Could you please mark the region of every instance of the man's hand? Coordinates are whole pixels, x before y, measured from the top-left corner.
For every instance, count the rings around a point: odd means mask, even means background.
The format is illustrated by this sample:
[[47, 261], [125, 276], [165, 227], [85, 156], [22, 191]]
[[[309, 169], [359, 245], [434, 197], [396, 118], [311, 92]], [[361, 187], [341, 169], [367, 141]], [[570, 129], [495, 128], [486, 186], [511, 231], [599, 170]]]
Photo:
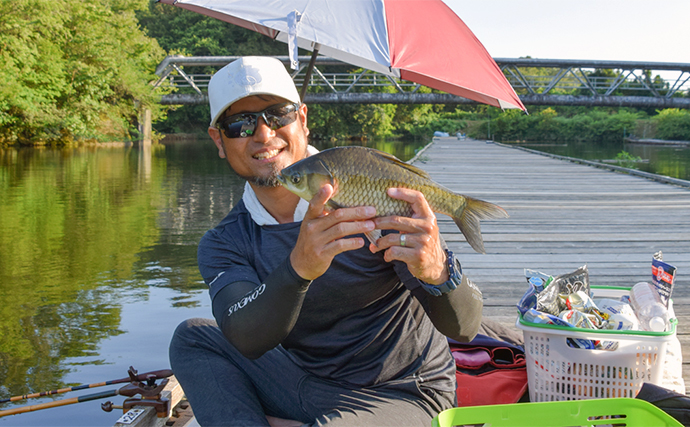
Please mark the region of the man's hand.
[[290, 255], [290, 261], [295, 272], [304, 279], [313, 280], [325, 273], [336, 255], [343, 252], [360, 248], [364, 246], [364, 239], [360, 237], [344, 238], [351, 235], [365, 233], [374, 230], [375, 224], [372, 219], [375, 214], [375, 209], [371, 207], [344, 208], [326, 212], [326, 204], [332, 195], [334, 190], [330, 184], [325, 184], [311, 200], [306, 214], [301, 225], [300, 233], [295, 246]]
[[[446, 254], [442, 247], [435, 215], [422, 193], [414, 190], [401, 188], [392, 188], [387, 190], [390, 197], [410, 203], [413, 211], [413, 217], [391, 216], [374, 219], [377, 229], [386, 230], [398, 230], [400, 234], [394, 233], [388, 234], [379, 239], [376, 246], [370, 244], [370, 250], [374, 253], [385, 249], [384, 256], [386, 261], [398, 260], [406, 263], [411, 273], [420, 280], [430, 284], [440, 284], [449, 279], [446, 263]], [[400, 238], [404, 235], [404, 240]]]

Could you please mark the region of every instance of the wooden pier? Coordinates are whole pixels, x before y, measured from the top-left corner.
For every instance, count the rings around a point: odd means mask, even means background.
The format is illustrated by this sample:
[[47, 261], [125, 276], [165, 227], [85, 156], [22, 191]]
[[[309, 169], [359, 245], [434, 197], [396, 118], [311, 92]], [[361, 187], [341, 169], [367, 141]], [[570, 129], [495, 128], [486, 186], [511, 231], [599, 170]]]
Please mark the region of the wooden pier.
[[484, 295], [484, 315], [514, 326], [516, 315], [515, 305], [527, 288], [524, 269], [529, 268], [553, 275], [570, 272], [587, 264], [591, 285], [631, 286], [640, 281], [651, 281], [651, 260], [654, 252], [663, 251], [664, 260], [678, 268], [672, 297], [679, 324], [678, 335], [683, 348], [683, 376], [688, 394], [690, 385], [690, 186], [675, 185], [542, 155], [491, 142], [452, 138], [435, 138], [433, 143], [420, 154], [414, 164], [429, 172], [436, 181], [459, 193], [496, 203], [508, 211], [510, 219], [482, 221], [482, 232], [487, 254], [478, 254], [473, 251], [450, 218], [439, 214], [439, 226], [450, 247], [462, 263], [463, 272], [478, 284]]

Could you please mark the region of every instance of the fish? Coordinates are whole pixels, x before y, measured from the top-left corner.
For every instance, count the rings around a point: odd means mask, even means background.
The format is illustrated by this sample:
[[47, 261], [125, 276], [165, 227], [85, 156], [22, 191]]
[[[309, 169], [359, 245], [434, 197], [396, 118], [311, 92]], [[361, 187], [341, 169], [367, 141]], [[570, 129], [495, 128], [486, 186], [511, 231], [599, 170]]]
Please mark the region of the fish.
[[[507, 212], [498, 205], [456, 193], [434, 181], [428, 173], [417, 167], [404, 162], [392, 155], [372, 148], [353, 146], [346, 146], [327, 149], [303, 159], [281, 170], [278, 179], [285, 188], [308, 201], [327, 183], [333, 185], [334, 193], [326, 205], [332, 209], [361, 206], [372, 206], [376, 208], [376, 217], [395, 215], [410, 217], [414, 214], [411, 205], [407, 202], [391, 198], [387, 193], [388, 188], [405, 188], [419, 191], [424, 195], [432, 210], [451, 217], [475, 252], [486, 253], [480, 227], [480, 220], [508, 218]], [[375, 230], [379, 235], [366, 235], [375, 246], [376, 240], [380, 235], [380, 230]]]

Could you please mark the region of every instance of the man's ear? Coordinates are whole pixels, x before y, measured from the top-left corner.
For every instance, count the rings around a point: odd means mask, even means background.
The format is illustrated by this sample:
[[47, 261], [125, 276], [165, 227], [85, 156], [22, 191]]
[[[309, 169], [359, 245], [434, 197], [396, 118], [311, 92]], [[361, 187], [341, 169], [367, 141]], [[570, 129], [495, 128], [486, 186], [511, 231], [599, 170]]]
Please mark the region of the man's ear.
[[301, 104], [299, 108], [299, 118], [306, 135], [308, 136], [309, 134], [309, 130], [307, 126], [307, 115], [308, 109], [306, 104]]
[[222, 158], [226, 158], [226, 153], [225, 155], [224, 148], [222, 139], [219, 128], [214, 127], [209, 127], [208, 129], [208, 133], [212, 140], [213, 140], [219, 151], [219, 157]]

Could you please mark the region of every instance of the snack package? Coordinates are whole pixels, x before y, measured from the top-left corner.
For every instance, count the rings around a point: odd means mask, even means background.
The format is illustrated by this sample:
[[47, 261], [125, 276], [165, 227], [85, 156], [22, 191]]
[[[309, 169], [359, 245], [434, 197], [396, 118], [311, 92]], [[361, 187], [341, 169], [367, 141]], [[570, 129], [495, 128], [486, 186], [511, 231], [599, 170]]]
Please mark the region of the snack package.
[[521, 298], [517, 305], [519, 311], [523, 316], [530, 309], [535, 309], [537, 302], [537, 293], [533, 286], [530, 285], [528, 289], [525, 293]]
[[565, 301], [567, 308], [571, 310], [577, 310], [585, 313], [589, 313], [597, 308], [596, 305], [589, 295], [583, 291], [578, 291], [568, 296]]
[[589, 314], [576, 310], [571, 309], [569, 310], [565, 310], [559, 314], [559, 318], [563, 319], [574, 326], [579, 328], [592, 329], [598, 329], [595, 323], [599, 322], [594, 319], [594, 315]]
[[607, 323], [606, 321], [603, 325], [603, 329], [620, 330], [639, 330], [639, 322], [629, 303], [619, 300], [603, 298], [599, 299], [595, 299], [594, 302], [601, 312], [608, 315]]
[[556, 316], [546, 313], [538, 311], [534, 309], [528, 309], [523, 315], [523, 319], [529, 322], [541, 324], [546, 324], [562, 326], [573, 327], [573, 325], [562, 319]]
[[585, 265], [572, 272], [557, 276], [552, 283], [557, 286], [559, 290], [559, 294], [564, 300], [569, 295], [581, 291], [588, 295], [590, 294], [590, 290], [587, 266]]
[[537, 304], [537, 295], [544, 290], [544, 288], [553, 281], [553, 277], [544, 273], [528, 269], [524, 270], [528, 285], [528, 289], [517, 304], [517, 307], [521, 314], [525, 315], [525, 312], [531, 308], [536, 308]]
[[537, 295], [537, 310], [552, 314], [557, 316], [561, 312], [567, 308], [566, 301], [569, 295], [581, 290], [588, 295], [590, 291], [587, 266], [585, 265], [570, 273], [556, 276], [552, 282], [548, 284], [544, 290]]

